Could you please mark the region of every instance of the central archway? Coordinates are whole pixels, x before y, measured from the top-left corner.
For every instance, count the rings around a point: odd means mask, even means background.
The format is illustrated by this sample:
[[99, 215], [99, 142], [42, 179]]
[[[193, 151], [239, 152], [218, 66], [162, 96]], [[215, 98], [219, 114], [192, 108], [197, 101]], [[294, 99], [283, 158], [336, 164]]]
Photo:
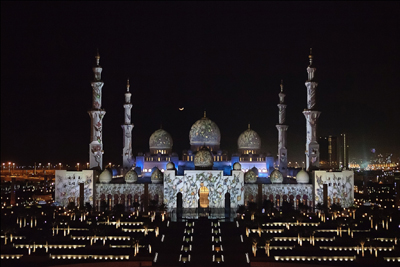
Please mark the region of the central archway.
[[199, 204], [200, 208], [208, 208], [209, 206], [209, 198], [208, 200], [209, 195], [209, 191], [207, 187], [203, 186], [199, 188]]

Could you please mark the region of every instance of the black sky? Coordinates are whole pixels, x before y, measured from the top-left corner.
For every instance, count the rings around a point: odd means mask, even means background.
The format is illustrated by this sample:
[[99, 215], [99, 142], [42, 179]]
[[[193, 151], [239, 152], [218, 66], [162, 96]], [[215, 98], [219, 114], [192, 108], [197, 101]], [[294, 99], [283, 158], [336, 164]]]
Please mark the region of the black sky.
[[[87, 162], [90, 133], [90, 119], [87, 112], [91, 107], [91, 80], [96, 48], [99, 48], [103, 70], [103, 107], [107, 113], [104, 119], [104, 162], [121, 163], [123, 106], [126, 79], [130, 77], [133, 106], [132, 115], [135, 126], [133, 146], [135, 153], [148, 151], [148, 138], [160, 125], [172, 135], [176, 153], [189, 148], [188, 134], [191, 126], [207, 109], [207, 115], [221, 128], [221, 149], [233, 152], [237, 149], [237, 138], [247, 127], [248, 121], [261, 137], [263, 150], [276, 154], [277, 144], [278, 96], [280, 79], [284, 80], [287, 106], [288, 142], [289, 161], [302, 161], [305, 147], [305, 120], [302, 112], [306, 105], [306, 71], [309, 48], [313, 46], [314, 62], [318, 84], [317, 101], [322, 112], [319, 122], [318, 135], [347, 133], [350, 139], [350, 157], [367, 157], [371, 148], [376, 148], [378, 153], [394, 153], [398, 158], [400, 149], [399, 133], [400, 129], [399, 89], [400, 57], [400, 2], [137, 2], [1, 2], [1, 162], [14, 161], [21, 165], [36, 162]], [[180, 106], [185, 106], [184, 112], [177, 111]]]

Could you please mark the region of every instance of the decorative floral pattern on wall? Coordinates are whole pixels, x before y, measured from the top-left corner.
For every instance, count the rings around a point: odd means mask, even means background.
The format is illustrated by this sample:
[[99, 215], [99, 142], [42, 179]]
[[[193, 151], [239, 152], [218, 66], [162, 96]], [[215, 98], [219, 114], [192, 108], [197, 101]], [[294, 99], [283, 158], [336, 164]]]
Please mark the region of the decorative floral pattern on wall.
[[302, 200], [305, 194], [306, 195], [308, 200], [313, 200], [313, 185], [311, 184], [263, 184], [262, 190], [263, 194], [263, 198], [265, 198], [269, 199], [269, 195], [273, 195], [275, 201], [277, 195], [279, 195], [281, 200], [285, 194], [288, 198], [292, 195], [296, 200], [296, 196], [300, 196]]
[[136, 193], [140, 198], [143, 193], [144, 195], [144, 184], [96, 184], [96, 193], [95, 191], [96, 200], [100, 200], [101, 199], [101, 195], [103, 194], [107, 197], [110, 193], [114, 199], [114, 195], [118, 195], [120, 198], [122, 194], [125, 195], [125, 199], [127, 199], [127, 197], [130, 193], [133, 197]]
[[158, 204], [160, 204], [163, 202], [164, 196], [164, 189], [162, 184], [148, 184], [148, 188], [149, 198], [154, 201], [156, 193], [158, 196]]
[[251, 199], [250, 195], [251, 196], [253, 197], [253, 202], [256, 202], [258, 193], [258, 184], [246, 184], [245, 187], [245, 196], [244, 194], [245, 202], [243, 203], [247, 204]]
[[55, 200], [62, 205], [66, 207], [71, 200], [77, 204], [78, 204], [78, 198], [80, 195], [80, 183], [84, 183], [84, 203], [88, 202], [93, 206], [93, 179], [94, 175], [92, 170], [74, 171], [56, 170], [55, 179]]
[[243, 204], [244, 192], [243, 173], [239, 172], [235, 173], [231, 176], [223, 176], [223, 171], [213, 171], [185, 171], [184, 176], [175, 176], [174, 170], [173, 172], [166, 171], [164, 174], [164, 203], [170, 208], [176, 208], [177, 206], [176, 200], [178, 192], [182, 193], [183, 208], [198, 208], [199, 193], [200, 187], [203, 186], [207, 187], [209, 191], [209, 204], [210, 208], [225, 208], [225, 194], [229, 192], [231, 199], [230, 198], [231, 207], [235, 207]]
[[[313, 198], [312, 194], [313, 190], [312, 184], [262, 184], [262, 199], [269, 199], [270, 195], [272, 195], [275, 202], [277, 194], [282, 199], [286, 195], [288, 199], [291, 194], [295, 198], [299, 195], [303, 200], [303, 196], [306, 195], [308, 200], [312, 200]], [[257, 201], [258, 193], [258, 184], [245, 184], [245, 201], [246, 205], [250, 200], [252, 195], [252, 201], [255, 202]]]
[[331, 204], [338, 203], [343, 207], [351, 207], [354, 203], [354, 175], [353, 171], [332, 172], [318, 171], [313, 172], [315, 176], [314, 180], [315, 188], [315, 203], [323, 203], [323, 184], [327, 184], [328, 192], [328, 201]]

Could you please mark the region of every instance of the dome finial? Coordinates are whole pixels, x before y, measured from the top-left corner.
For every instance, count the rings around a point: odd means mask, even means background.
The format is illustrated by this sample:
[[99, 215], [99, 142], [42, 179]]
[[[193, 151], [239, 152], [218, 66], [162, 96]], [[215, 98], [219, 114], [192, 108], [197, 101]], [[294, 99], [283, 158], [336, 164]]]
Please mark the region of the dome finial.
[[162, 129], [162, 123], [160, 123], [160, 129]]
[[309, 57], [310, 67], [312, 64], [313, 57], [312, 52], [312, 48], [310, 48], [310, 52]]
[[248, 129], [250, 129], [250, 123], [248, 123]]
[[127, 92], [129, 92], [130, 86], [129, 77], [127, 80]]
[[204, 118], [206, 118], [206, 111], [204, 109]]
[[99, 49], [97, 47], [97, 53], [95, 57], [96, 61], [96, 65], [99, 66], [100, 57], [99, 53]]
[[283, 94], [283, 79], [281, 79], [281, 84], [280, 85], [281, 91]]

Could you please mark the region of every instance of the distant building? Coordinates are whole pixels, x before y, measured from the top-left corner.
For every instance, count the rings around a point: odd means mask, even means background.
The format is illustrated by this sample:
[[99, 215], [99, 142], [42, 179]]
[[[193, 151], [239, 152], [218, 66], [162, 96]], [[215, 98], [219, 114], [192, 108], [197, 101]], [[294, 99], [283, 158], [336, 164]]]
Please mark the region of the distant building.
[[338, 169], [339, 167], [339, 155], [338, 138], [335, 136], [328, 135], [330, 136], [321, 137], [319, 138], [320, 150], [320, 168], [323, 169]]
[[348, 169], [349, 167], [349, 147], [347, 137], [345, 133], [342, 133], [338, 139], [339, 157], [340, 165], [339, 167], [344, 169]]

